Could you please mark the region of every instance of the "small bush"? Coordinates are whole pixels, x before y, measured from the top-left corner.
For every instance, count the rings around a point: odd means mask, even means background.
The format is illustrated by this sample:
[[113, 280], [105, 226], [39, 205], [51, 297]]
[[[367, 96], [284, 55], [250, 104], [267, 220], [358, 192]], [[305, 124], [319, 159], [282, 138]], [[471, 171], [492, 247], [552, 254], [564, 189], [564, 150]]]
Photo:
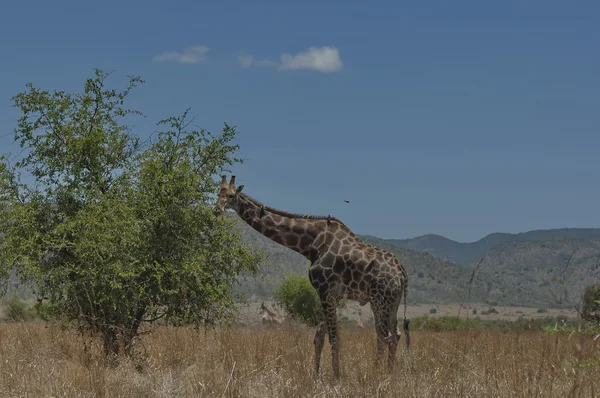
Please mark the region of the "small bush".
[[52, 306], [47, 302], [38, 301], [31, 309], [31, 310], [35, 317], [38, 317], [42, 320], [47, 321], [51, 319], [52, 319]]
[[544, 313], [548, 312], [548, 310], [543, 308], [539, 308], [537, 311], [537, 313]]
[[583, 303], [581, 313], [582, 318], [597, 325], [600, 325], [600, 284], [589, 286], [585, 289], [584, 294], [582, 298]]
[[278, 305], [284, 309], [290, 317], [311, 326], [315, 326], [321, 321], [321, 304], [316, 290], [309, 281], [308, 277], [299, 275], [290, 274], [286, 276], [284, 280], [274, 292], [274, 298]]
[[482, 315], [497, 314], [498, 314], [498, 311], [493, 307], [491, 307], [487, 310], [482, 312]]
[[429, 311], [430, 314], [435, 314], [437, 313], [437, 309], [435, 308], [431, 308]]
[[27, 304], [16, 295], [13, 295], [8, 301], [5, 305], [4, 311], [8, 319], [12, 321], [25, 321], [33, 319], [36, 317], [37, 313], [34, 308], [29, 307]]

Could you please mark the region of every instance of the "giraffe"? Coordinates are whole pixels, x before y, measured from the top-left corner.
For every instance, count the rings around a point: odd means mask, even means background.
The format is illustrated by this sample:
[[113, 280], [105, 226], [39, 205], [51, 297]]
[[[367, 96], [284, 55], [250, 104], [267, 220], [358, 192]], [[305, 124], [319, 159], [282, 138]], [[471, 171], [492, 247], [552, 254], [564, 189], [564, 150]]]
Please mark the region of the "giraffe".
[[265, 306], [264, 302], [261, 302], [261, 306], [259, 310], [261, 317], [263, 326], [268, 326], [266, 327], [274, 326], [278, 325], [282, 323], [281, 319], [276, 314], [271, 311]]
[[358, 328], [364, 329], [364, 323], [362, 315], [362, 311], [361, 308], [358, 308], [358, 315], [359, 317], [357, 321], [356, 322], [355, 326]]
[[410, 345], [409, 320], [406, 316], [408, 275], [404, 267], [392, 253], [366, 243], [356, 236], [345, 224], [335, 217], [294, 214], [267, 206], [242, 192], [244, 185], [236, 187], [234, 175], [228, 183], [226, 176], [222, 176], [214, 211], [216, 215], [221, 215], [228, 209], [234, 210], [240, 218], [254, 229], [275, 242], [301, 254], [311, 262], [308, 274], [311, 283], [318, 293], [322, 306], [322, 319], [316, 329], [314, 340], [314, 364], [315, 376], [319, 376], [321, 356], [326, 333], [331, 346], [333, 375], [337, 380], [340, 376], [337, 304], [343, 298], [358, 301], [362, 307], [370, 302], [373, 313], [377, 338], [376, 362], [379, 363], [387, 347], [388, 353], [388, 370], [392, 370], [395, 360], [397, 345], [401, 337], [398, 327], [397, 310], [404, 299], [404, 321], [403, 325], [407, 351]]

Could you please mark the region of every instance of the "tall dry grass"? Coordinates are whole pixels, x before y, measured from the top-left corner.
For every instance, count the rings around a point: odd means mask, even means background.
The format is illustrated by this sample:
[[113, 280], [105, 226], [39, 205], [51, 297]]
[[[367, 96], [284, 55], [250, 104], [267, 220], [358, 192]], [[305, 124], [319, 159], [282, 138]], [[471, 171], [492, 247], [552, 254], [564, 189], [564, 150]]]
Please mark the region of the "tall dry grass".
[[588, 337], [548, 336], [541, 332], [504, 333], [483, 331], [459, 332], [440, 332], [414, 331], [410, 355], [400, 350], [398, 365], [391, 375], [374, 368], [375, 337], [371, 330], [342, 330], [342, 378], [338, 383], [331, 379], [329, 347], [325, 348], [322, 376], [316, 381], [312, 374], [313, 330], [300, 327], [275, 330], [253, 329], [232, 329], [205, 333], [186, 328], [160, 327], [142, 338], [140, 348], [145, 358], [141, 365], [125, 360], [111, 366], [102, 359], [100, 346], [93, 344], [84, 351], [81, 337], [74, 331], [34, 322], [0, 324], [0, 397], [7, 397], [340, 397], [539, 397], [598, 396], [600, 389], [600, 368], [592, 368], [566, 372], [561, 369], [561, 362], [568, 360], [590, 358], [598, 354], [600, 341]]

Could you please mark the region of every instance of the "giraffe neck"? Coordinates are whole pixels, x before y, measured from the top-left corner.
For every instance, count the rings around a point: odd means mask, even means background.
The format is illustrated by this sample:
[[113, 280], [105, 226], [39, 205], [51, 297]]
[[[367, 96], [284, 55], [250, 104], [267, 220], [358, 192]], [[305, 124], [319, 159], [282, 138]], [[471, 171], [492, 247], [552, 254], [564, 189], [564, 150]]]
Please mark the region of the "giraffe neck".
[[244, 221], [254, 229], [260, 233], [273, 241], [299, 253], [305, 257], [312, 261], [316, 253], [313, 244], [318, 234], [326, 228], [329, 222], [326, 218], [295, 215], [288, 213], [277, 211], [260, 203], [244, 194], [240, 194], [236, 208], [236, 212], [240, 217]]
[[275, 318], [275, 314], [271, 311], [263, 304], [261, 307], [261, 311], [262, 310], [271, 317]]

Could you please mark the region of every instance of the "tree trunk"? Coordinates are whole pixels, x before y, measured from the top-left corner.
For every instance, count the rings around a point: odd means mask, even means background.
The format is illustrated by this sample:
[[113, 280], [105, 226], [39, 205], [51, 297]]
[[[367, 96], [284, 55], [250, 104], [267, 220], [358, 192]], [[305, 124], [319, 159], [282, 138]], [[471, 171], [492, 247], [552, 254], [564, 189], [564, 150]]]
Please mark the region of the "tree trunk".
[[115, 365], [120, 352], [120, 348], [118, 335], [115, 330], [115, 329], [111, 327], [102, 328], [101, 332], [103, 337], [103, 345], [105, 358], [113, 365]]

